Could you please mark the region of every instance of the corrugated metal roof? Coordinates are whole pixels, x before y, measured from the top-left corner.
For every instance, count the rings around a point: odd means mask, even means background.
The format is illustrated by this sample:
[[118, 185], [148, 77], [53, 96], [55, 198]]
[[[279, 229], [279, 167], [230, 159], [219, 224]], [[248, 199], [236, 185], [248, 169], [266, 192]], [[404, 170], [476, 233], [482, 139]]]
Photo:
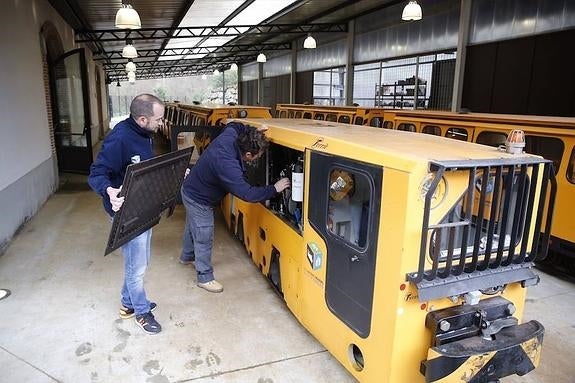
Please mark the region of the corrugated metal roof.
[[[169, 77], [213, 72], [215, 68], [254, 61], [259, 48], [268, 52], [279, 49], [290, 49], [290, 42], [302, 37], [311, 29], [314, 33], [335, 33], [345, 31], [346, 22], [363, 14], [396, 4], [404, 0], [263, 0], [212, 0], [123, 0], [139, 12], [143, 30], [129, 32], [114, 28], [115, 14], [122, 4], [122, 0], [48, 0], [77, 33], [77, 41], [87, 42], [95, 54], [95, 59], [103, 61], [109, 80], [114, 81], [126, 77], [122, 66], [128, 61], [119, 54], [126, 42], [126, 36], [134, 39], [133, 43], [140, 53], [134, 61], [138, 67], [138, 78]], [[277, 26], [248, 32], [246, 27], [230, 29], [177, 29], [184, 27], [212, 27], [220, 25]], [[321, 23], [334, 24], [332, 28], [324, 29]], [[257, 14], [268, 8], [268, 13]], [[277, 44], [263, 46], [257, 44]], [[189, 38], [192, 34], [199, 37]]]

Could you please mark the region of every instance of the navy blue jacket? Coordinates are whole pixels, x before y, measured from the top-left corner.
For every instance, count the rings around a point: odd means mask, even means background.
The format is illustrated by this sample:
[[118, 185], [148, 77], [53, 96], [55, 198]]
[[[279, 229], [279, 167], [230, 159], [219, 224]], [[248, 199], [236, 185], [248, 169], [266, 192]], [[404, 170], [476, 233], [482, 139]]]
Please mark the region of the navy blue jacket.
[[153, 149], [151, 137], [152, 133], [140, 127], [133, 118], [130, 117], [118, 123], [110, 133], [105, 138], [101, 149], [96, 160], [91, 166], [88, 182], [92, 189], [102, 196], [104, 208], [110, 216], [114, 215], [106, 189], [110, 186], [117, 188], [121, 186], [123, 182], [127, 166], [132, 163], [135, 163], [149, 159], [153, 157]]
[[190, 173], [184, 180], [183, 187], [184, 194], [199, 204], [210, 206], [216, 205], [228, 192], [248, 202], [257, 202], [264, 201], [276, 195], [276, 188], [272, 185], [258, 187], [250, 185], [247, 181], [244, 165], [239, 147], [236, 141], [240, 133], [246, 129], [254, 129], [232, 121], [225, 129], [207, 148], [193, 167]]

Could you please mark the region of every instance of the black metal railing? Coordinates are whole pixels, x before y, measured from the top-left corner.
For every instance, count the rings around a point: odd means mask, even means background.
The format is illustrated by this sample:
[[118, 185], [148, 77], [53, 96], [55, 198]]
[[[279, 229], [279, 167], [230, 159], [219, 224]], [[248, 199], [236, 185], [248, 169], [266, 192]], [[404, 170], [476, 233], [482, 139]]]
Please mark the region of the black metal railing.
[[[430, 167], [434, 177], [425, 196], [425, 200], [418, 270], [407, 275], [407, 279], [417, 285], [421, 300], [453, 295], [536, 277], [527, 270], [535, 259], [545, 257], [548, 245], [553, 207], [556, 190], [556, 182], [551, 161], [529, 157], [515, 159], [433, 162]], [[466, 191], [440, 222], [436, 224], [429, 224], [432, 200], [442, 179], [451, 171], [468, 172], [468, 183]], [[431, 267], [425, 268], [429, 256]]]

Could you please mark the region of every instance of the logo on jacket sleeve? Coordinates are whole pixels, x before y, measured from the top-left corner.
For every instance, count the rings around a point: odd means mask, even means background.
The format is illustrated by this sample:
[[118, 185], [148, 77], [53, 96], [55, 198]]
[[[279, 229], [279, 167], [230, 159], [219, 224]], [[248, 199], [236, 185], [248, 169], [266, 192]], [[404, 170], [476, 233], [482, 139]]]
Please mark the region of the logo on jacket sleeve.
[[135, 155], [131, 157], [131, 162], [132, 164], [139, 163], [140, 161], [140, 155]]

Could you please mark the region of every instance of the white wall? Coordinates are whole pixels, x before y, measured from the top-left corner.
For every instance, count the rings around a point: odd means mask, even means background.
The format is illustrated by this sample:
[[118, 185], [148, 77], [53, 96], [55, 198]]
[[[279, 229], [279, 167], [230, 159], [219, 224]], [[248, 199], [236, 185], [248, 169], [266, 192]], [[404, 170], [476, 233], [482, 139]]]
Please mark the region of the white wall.
[[40, 38], [39, 30], [46, 20], [51, 20], [58, 29], [65, 49], [72, 49], [74, 36], [72, 29], [67, 26], [46, 0], [4, 0], [2, 6], [3, 10], [0, 14], [0, 185], [0, 191], [8, 186], [44, 162], [52, 156], [44, 87]]
[[[42, 38], [39, 32], [46, 21], [50, 21], [57, 29], [65, 52], [75, 49], [79, 47], [74, 41], [74, 31], [51, 6], [47, 0], [1, 0], [2, 10], [0, 14], [0, 254], [2, 254], [16, 230], [39, 210], [46, 200], [56, 189], [58, 182], [58, 174], [56, 166], [56, 157], [52, 150], [45, 91], [42, 61]], [[86, 54], [88, 70], [91, 123], [93, 130], [94, 145], [97, 140], [99, 127], [95, 81], [95, 73], [98, 69], [102, 75], [102, 124], [108, 127], [107, 102], [105, 80], [101, 68], [97, 68], [92, 60], [92, 54], [87, 49]]]

